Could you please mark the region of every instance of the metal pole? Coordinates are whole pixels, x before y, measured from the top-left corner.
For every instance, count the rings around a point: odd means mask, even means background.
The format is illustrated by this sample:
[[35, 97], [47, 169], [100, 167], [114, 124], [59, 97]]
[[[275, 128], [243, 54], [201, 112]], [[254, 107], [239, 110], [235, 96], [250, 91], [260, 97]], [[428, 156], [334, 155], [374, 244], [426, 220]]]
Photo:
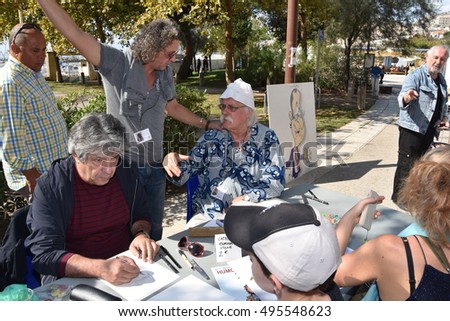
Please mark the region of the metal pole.
[[285, 74], [285, 83], [295, 83], [295, 64], [291, 64], [291, 52], [294, 47], [296, 51], [297, 43], [298, 16], [298, 0], [288, 0], [288, 7], [287, 26], [286, 45]]
[[324, 33], [323, 29], [319, 29], [318, 34], [317, 50], [316, 65], [315, 86], [316, 102], [317, 108], [320, 108], [320, 99], [321, 91], [319, 85], [320, 62], [320, 55], [321, 43], [323, 42], [324, 38]]

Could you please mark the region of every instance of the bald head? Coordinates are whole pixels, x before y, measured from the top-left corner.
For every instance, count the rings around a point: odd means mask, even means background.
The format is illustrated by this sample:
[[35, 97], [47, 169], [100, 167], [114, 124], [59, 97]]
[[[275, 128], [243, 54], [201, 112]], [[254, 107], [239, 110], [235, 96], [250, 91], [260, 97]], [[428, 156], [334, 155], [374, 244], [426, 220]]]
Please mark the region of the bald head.
[[40, 29], [36, 24], [26, 23], [21, 23], [12, 28], [9, 39], [10, 47], [10, 55], [18, 60], [29, 68], [35, 71], [40, 71], [44, 63], [46, 55], [46, 41]]

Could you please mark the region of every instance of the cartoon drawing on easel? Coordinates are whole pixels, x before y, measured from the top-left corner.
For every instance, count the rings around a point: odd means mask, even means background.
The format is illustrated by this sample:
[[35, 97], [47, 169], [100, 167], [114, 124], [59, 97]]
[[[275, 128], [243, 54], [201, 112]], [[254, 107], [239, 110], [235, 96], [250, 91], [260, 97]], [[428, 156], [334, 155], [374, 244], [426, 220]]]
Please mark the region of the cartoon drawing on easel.
[[299, 89], [295, 88], [291, 91], [290, 100], [290, 106], [291, 108], [289, 112], [290, 126], [293, 139], [294, 145], [290, 153], [290, 157], [286, 164], [286, 171], [292, 170], [292, 178], [297, 178], [301, 170], [301, 162], [303, 158], [300, 150], [300, 146], [303, 142], [305, 138], [305, 124], [303, 116], [303, 112], [301, 106], [301, 94]]

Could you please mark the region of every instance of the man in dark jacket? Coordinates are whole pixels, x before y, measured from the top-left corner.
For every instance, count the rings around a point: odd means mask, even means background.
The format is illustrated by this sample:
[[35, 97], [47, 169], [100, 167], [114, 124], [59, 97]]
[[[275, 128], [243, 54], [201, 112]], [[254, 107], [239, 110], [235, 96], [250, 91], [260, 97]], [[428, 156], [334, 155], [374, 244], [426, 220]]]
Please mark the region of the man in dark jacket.
[[151, 231], [147, 202], [142, 188], [138, 181], [136, 169], [125, 161], [123, 157], [126, 142], [123, 125], [113, 115], [99, 114], [88, 114], [72, 127], [69, 137], [69, 157], [54, 162], [48, 172], [39, 179], [33, 197], [33, 201], [27, 221], [31, 233], [24, 243], [33, 253], [33, 268], [43, 275], [57, 277], [98, 277], [116, 285], [128, 283], [139, 274], [140, 270], [134, 260], [126, 256], [121, 256], [117, 259], [107, 260], [128, 249], [136, 256], [148, 261], [152, 261], [159, 248], [158, 244], [148, 236]]

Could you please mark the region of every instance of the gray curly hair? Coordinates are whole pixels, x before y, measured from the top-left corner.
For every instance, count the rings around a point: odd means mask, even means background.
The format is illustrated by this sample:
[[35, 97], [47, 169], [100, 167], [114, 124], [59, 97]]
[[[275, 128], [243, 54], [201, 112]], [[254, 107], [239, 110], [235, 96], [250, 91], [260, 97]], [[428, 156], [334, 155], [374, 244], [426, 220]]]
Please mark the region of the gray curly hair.
[[175, 40], [184, 41], [184, 36], [179, 26], [175, 21], [165, 18], [167, 19], [157, 19], [145, 25], [137, 34], [131, 48], [132, 54], [134, 58], [140, 61], [144, 64], [155, 59], [158, 53], [162, 51]]
[[122, 157], [127, 146], [125, 136], [125, 129], [119, 120], [110, 114], [100, 113], [89, 113], [84, 116], [70, 129], [68, 143], [68, 150], [70, 154], [76, 154], [83, 163], [86, 159], [87, 154], [92, 154], [100, 156], [108, 156], [112, 154], [118, 154]]

